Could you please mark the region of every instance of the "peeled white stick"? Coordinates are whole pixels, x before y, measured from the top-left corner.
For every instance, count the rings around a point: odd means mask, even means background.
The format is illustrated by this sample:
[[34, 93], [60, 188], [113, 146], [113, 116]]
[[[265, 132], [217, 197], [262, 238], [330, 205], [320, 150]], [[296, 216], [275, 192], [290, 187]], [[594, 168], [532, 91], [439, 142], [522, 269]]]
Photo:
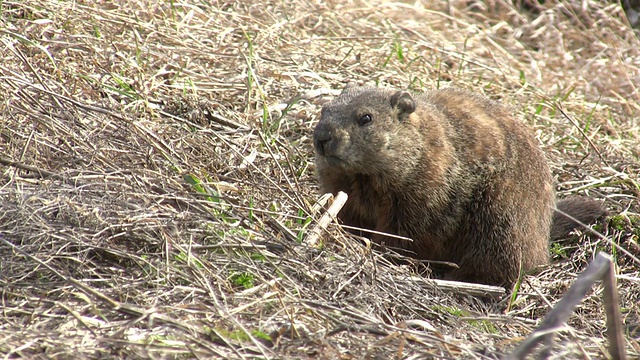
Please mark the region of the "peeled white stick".
[[343, 192], [339, 192], [331, 205], [323, 215], [317, 223], [310, 231], [305, 243], [310, 246], [315, 246], [318, 242], [323, 232], [324, 232], [331, 221], [336, 218], [339, 212], [345, 204], [348, 198], [347, 194]]

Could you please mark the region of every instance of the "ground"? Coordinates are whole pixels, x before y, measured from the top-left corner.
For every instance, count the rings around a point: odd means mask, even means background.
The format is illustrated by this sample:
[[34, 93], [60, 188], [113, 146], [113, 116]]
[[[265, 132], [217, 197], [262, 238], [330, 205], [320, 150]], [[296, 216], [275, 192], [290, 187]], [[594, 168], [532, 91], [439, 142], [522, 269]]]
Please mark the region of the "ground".
[[[640, 190], [640, 42], [619, 3], [598, 1], [546, 1], [541, 5], [517, 1], [294, 1], [57, 1], [0, 1], [0, 348], [4, 358], [309, 358], [328, 359], [447, 358], [498, 358], [509, 353], [532, 332], [599, 251], [611, 253], [616, 263], [626, 351], [633, 358], [640, 354], [639, 206]], [[553, 263], [525, 276], [520, 286], [497, 300], [444, 291], [430, 282], [422, 269], [390, 262], [388, 256], [331, 225], [316, 244], [307, 241], [322, 212], [314, 172], [311, 136], [321, 106], [350, 82], [423, 91], [452, 85], [484, 94], [507, 105], [535, 133], [552, 166], [560, 197], [577, 194], [603, 200], [610, 212], [606, 223], [595, 227], [602, 238], [585, 229], [564, 242], [551, 244]], [[602, 286], [596, 285], [546, 351], [551, 358], [608, 358]]]

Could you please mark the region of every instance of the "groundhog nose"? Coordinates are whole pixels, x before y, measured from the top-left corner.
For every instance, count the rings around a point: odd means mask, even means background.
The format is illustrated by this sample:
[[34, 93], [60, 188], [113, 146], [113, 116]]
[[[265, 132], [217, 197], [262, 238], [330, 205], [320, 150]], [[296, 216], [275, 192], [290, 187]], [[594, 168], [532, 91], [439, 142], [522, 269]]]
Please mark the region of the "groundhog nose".
[[332, 135], [330, 129], [324, 124], [319, 124], [316, 128], [314, 134], [314, 145], [316, 149], [320, 155], [326, 155], [326, 150], [328, 146], [332, 139]]

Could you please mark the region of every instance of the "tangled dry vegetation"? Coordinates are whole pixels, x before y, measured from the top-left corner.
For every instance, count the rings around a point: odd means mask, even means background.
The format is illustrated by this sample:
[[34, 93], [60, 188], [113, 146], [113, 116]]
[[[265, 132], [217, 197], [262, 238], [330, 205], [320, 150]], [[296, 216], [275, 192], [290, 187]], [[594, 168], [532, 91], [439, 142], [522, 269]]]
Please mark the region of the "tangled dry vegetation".
[[[512, 351], [538, 324], [600, 249], [613, 254], [618, 265], [620, 300], [628, 355], [640, 354], [640, 265], [612, 244], [639, 255], [640, 44], [618, 4], [598, 1], [548, 1], [539, 6], [523, 6], [503, 0], [487, 1], [257, 1], [73, 1], [0, 1], [0, 311], [0, 353], [6, 358], [427, 358], [497, 358]], [[552, 244], [554, 263], [526, 277], [516, 295], [495, 301], [443, 291], [427, 282], [416, 267], [391, 264], [387, 257], [331, 226], [318, 247], [304, 241], [318, 217], [310, 138], [320, 106], [350, 81], [421, 90], [453, 85], [484, 93], [511, 106], [536, 133], [551, 162], [561, 197], [573, 192], [604, 200], [611, 213], [607, 226], [598, 228], [607, 239], [580, 233], [565, 243]], [[607, 358], [601, 287], [591, 292], [545, 354], [553, 358]]]

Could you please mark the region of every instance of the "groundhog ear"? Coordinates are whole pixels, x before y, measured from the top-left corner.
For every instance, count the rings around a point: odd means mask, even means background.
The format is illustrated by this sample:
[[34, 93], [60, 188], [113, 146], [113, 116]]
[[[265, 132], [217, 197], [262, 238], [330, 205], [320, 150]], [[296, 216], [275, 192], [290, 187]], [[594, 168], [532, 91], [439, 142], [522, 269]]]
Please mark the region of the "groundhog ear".
[[407, 115], [415, 111], [415, 102], [411, 94], [407, 91], [397, 91], [391, 98], [391, 107], [399, 109], [401, 114]]

